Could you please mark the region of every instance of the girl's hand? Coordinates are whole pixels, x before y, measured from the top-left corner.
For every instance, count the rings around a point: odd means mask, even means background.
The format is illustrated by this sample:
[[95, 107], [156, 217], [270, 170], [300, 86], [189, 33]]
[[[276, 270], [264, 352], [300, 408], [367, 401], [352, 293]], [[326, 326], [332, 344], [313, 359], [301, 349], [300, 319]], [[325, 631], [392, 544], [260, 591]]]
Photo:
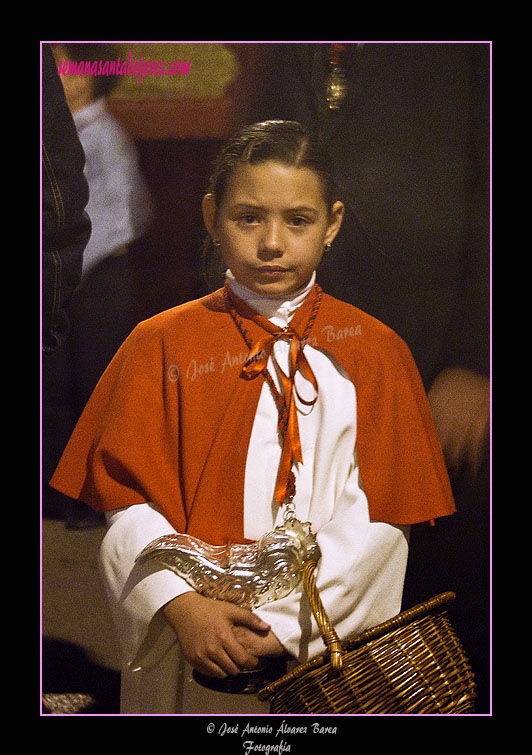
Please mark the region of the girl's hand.
[[239, 643], [250, 653], [257, 656], [276, 656], [285, 655], [286, 651], [275, 635], [271, 630], [267, 631], [258, 631], [242, 625], [234, 626], [234, 634]]
[[203, 674], [220, 678], [238, 674], [242, 667], [255, 667], [258, 662], [258, 655], [250, 651], [240, 643], [235, 635], [234, 629], [241, 626], [262, 634], [269, 632], [270, 627], [250, 611], [230, 603], [206, 598], [195, 592], [187, 592], [170, 601], [162, 609], [162, 613], [175, 631], [183, 653], [187, 661], [197, 670]]

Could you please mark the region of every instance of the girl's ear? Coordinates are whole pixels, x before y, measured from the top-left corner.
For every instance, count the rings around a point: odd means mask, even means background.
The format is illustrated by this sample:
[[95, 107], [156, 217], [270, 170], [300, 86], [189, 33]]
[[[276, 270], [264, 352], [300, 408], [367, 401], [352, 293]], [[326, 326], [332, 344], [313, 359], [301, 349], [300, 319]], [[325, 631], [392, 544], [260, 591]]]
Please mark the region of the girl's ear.
[[214, 240], [216, 235], [215, 230], [216, 207], [214, 197], [212, 194], [207, 194], [203, 197], [202, 204], [202, 210], [205, 227], [210, 236]]
[[343, 203], [339, 201], [334, 203], [329, 215], [329, 222], [326, 234], [325, 241], [328, 244], [332, 243], [339, 231], [343, 220], [345, 208]]

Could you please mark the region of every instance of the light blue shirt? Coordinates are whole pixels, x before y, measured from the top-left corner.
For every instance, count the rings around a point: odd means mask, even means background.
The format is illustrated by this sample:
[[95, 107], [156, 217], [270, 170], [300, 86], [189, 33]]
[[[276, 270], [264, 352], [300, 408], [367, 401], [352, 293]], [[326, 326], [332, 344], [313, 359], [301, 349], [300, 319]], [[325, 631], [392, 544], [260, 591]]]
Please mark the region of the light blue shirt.
[[153, 209], [152, 200], [139, 168], [137, 155], [134, 144], [105, 106], [105, 99], [101, 98], [73, 114], [73, 118], [86, 156], [85, 174], [89, 185], [89, 200], [86, 210], [92, 222], [91, 236], [83, 255], [83, 274], [105, 257], [142, 235], [149, 223]]

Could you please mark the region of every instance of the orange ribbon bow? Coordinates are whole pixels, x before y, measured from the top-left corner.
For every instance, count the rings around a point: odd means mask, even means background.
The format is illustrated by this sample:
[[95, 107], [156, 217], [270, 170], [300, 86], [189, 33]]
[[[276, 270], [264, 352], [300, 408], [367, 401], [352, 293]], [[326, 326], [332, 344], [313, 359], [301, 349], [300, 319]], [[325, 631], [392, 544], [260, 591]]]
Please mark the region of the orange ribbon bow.
[[[243, 367], [243, 375], [248, 379], [253, 379], [262, 373], [267, 373], [267, 365], [271, 356], [283, 391], [279, 396], [279, 429], [282, 439], [282, 452], [275, 489], [275, 499], [281, 507], [286, 499], [291, 468], [294, 462], [303, 463], [301, 442], [300, 438], [295, 397], [306, 406], [314, 405], [318, 397], [318, 385], [314, 374], [303, 351], [298, 334], [289, 327], [279, 330], [269, 323], [272, 332], [253, 346]], [[281, 339], [290, 339], [290, 352], [287, 376], [276, 360], [274, 349], [275, 343]], [[298, 370], [304, 378], [312, 384], [316, 395], [310, 402], [301, 397], [295, 385], [295, 376]]]

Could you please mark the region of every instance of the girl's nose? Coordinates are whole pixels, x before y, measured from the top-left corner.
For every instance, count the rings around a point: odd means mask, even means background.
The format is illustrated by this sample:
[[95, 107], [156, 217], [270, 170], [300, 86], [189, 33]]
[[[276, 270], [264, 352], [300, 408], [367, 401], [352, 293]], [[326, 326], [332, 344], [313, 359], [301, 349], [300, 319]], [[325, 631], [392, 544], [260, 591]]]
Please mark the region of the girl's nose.
[[264, 253], [273, 253], [277, 254], [281, 253], [283, 249], [282, 234], [282, 230], [279, 223], [272, 222], [265, 225], [263, 235], [261, 239], [260, 251]]

